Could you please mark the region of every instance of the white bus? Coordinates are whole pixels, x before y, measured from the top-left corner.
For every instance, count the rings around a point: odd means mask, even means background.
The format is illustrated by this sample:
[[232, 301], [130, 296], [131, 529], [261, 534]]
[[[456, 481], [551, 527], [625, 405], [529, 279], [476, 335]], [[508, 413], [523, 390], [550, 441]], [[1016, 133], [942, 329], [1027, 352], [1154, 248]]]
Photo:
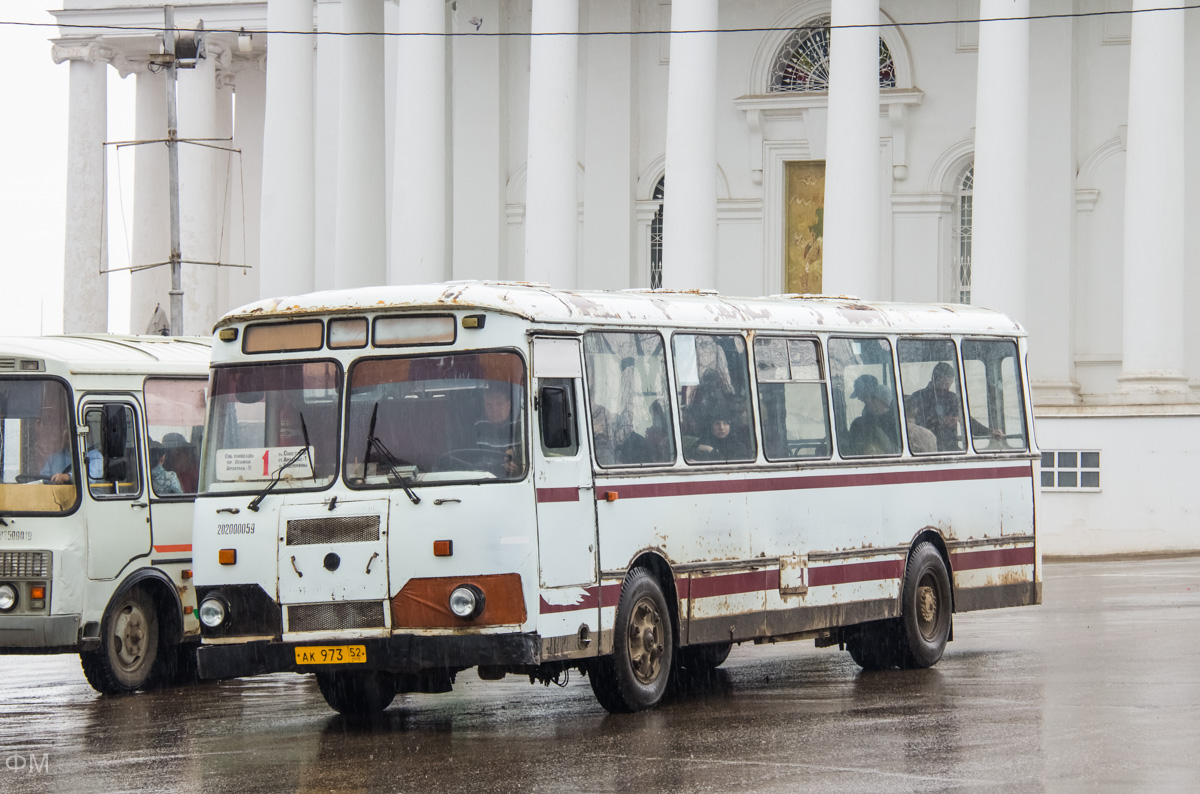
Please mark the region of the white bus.
[[111, 694], [129, 692], [192, 673], [199, 628], [191, 576], [191, 520], [198, 481], [210, 339], [71, 335], [0, 339], [0, 654], [78, 653], [87, 680], [98, 691]]
[[472, 282], [331, 292], [251, 304], [224, 317], [216, 326], [209, 412], [194, 535], [203, 642], [197, 657], [202, 678], [282, 671], [313, 672], [329, 705], [342, 712], [381, 711], [400, 692], [448, 692], [457, 674], [474, 666], [485, 680], [516, 673], [547, 682], [582, 669], [603, 708], [616, 712], [654, 707], [672, 675], [719, 666], [734, 643], [808, 638], [846, 648], [864, 668], [927, 667], [941, 658], [956, 611], [1040, 603], [1040, 564], [1034, 532], [1034, 449], [1022, 328], [1003, 314], [972, 307], [872, 304], [846, 298], [733, 299], [705, 293], [561, 291], [535, 285]]

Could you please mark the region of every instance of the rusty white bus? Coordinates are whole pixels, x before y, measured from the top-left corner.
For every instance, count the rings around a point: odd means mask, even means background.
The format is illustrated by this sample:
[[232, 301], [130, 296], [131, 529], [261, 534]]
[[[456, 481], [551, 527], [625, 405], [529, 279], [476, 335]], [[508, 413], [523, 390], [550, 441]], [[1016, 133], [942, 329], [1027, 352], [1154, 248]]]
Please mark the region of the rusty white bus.
[[0, 338], [0, 654], [78, 653], [87, 682], [104, 694], [125, 693], [194, 674], [194, 656], [200, 633], [191, 578], [191, 519], [198, 482], [210, 339], [89, 335]]
[[226, 315], [215, 327], [210, 405], [193, 535], [203, 641], [197, 657], [202, 677], [231, 677], [279, 671], [313, 673], [328, 704], [345, 714], [380, 711], [403, 692], [445, 692], [468, 667], [485, 680], [512, 674], [558, 683], [574, 668], [586, 673], [600, 705], [612, 712], [637, 711], [658, 704], [671, 677], [720, 665], [734, 643], [803, 639], [843, 647], [865, 668], [926, 667], [937, 663], [950, 636], [953, 612], [1040, 603], [1040, 562], [1034, 531], [1034, 449], [1022, 327], [1003, 314], [967, 306], [872, 304], [846, 298], [727, 298], [704, 293], [560, 291], [537, 285], [472, 282], [328, 292], [253, 304]]

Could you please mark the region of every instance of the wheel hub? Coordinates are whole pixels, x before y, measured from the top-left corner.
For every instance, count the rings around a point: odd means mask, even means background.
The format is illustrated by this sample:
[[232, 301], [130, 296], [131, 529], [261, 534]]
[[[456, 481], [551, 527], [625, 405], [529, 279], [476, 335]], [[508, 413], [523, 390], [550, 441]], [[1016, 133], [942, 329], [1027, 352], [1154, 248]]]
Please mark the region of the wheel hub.
[[927, 637], [932, 637], [936, 629], [938, 614], [938, 600], [935, 588], [931, 585], [923, 584], [917, 588], [916, 599], [917, 615], [922, 633]]
[[130, 607], [120, 613], [115, 622], [113, 634], [113, 642], [118, 662], [127, 670], [136, 667], [140, 662], [145, 652], [145, 644], [147, 631], [145, 617], [140, 610], [135, 607]]
[[632, 612], [629, 627], [629, 657], [633, 671], [641, 683], [650, 684], [656, 680], [661, 670], [661, 660], [664, 649], [661, 617], [650, 599], [641, 599]]

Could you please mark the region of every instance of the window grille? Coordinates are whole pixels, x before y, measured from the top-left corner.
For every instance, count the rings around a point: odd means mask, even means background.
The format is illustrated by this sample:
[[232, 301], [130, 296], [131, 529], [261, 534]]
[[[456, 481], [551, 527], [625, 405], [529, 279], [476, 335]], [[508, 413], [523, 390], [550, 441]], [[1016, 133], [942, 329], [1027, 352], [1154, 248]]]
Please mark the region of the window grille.
[[654, 201], [658, 202], [658, 206], [650, 225], [650, 287], [655, 290], [662, 287], [663, 224], [663, 211], [665, 191], [665, 176], [658, 181], [652, 197]]
[[1046, 451], [1041, 452], [1041, 486], [1043, 490], [1092, 491], [1100, 491], [1100, 451], [1068, 450]]
[[955, 224], [952, 228], [953, 243], [952, 270], [951, 278], [953, 287], [951, 299], [954, 303], [971, 304], [973, 205], [973, 162], [967, 169], [958, 183], [958, 189], [956, 193], [954, 210]]
[[[830, 16], [823, 16], [814, 19], [803, 27], [796, 29], [788, 38], [778, 53], [771, 77], [770, 92], [820, 92], [829, 90]], [[896, 88], [896, 73], [894, 61], [886, 43], [880, 37], [879, 48], [879, 88]]]

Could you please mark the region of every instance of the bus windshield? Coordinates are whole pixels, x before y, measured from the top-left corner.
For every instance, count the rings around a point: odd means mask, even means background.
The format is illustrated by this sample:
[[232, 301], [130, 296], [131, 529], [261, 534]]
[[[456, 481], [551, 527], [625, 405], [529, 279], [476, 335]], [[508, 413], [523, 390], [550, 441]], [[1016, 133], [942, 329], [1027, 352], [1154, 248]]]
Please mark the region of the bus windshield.
[[341, 370], [335, 362], [319, 361], [266, 364], [213, 368], [210, 384], [210, 432], [205, 436], [200, 492], [258, 491], [278, 477], [277, 489], [305, 489], [325, 487], [336, 477], [338, 424], [341, 393]]
[[74, 453], [70, 402], [66, 387], [60, 382], [48, 379], [0, 379], [0, 515], [25, 514], [59, 514], [72, 510], [78, 502], [78, 474]]
[[398, 480], [408, 485], [495, 480], [517, 480], [524, 477], [528, 467], [525, 436], [525, 371], [521, 357], [509, 351], [402, 358], [365, 359], [354, 365], [349, 374], [349, 408], [344, 477], [354, 487], [395, 485]]

